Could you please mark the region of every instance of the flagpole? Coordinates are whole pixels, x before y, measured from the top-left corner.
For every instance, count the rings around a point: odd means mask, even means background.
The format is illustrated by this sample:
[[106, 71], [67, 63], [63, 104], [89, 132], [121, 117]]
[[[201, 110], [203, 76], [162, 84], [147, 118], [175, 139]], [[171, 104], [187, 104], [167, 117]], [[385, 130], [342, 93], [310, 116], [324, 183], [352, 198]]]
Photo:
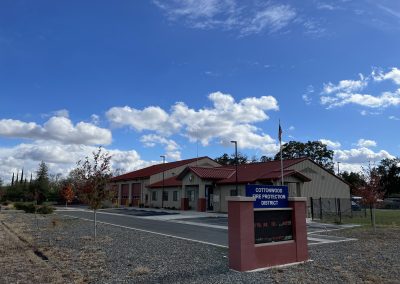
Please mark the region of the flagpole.
[[283, 174], [283, 166], [282, 149], [282, 131], [280, 123], [280, 118], [279, 120], [279, 135], [280, 151], [280, 156], [281, 172], [281, 183], [282, 187], [284, 185]]

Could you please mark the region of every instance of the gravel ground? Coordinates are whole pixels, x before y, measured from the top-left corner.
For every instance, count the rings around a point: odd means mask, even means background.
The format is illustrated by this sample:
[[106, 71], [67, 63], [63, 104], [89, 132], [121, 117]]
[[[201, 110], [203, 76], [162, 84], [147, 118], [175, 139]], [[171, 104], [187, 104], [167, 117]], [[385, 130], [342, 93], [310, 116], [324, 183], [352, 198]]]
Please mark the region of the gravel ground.
[[[34, 215], [21, 213], [6, 213], [0, 213], [0, 241], [6, 244], [0, 251], [0, 283], [156, 283], [400, 283], [400, 266], [399, 262], [400, 252], [400, 228], [379, 228], [376, 233], [369, 229], [362, 228], [330, 233], [360, 239], [356, 241], [310, 246], [310, 258], [314, 261], [299, 265], [283, 268], [277, 268], [255, 273], [239, 273], [228, 269], [227, 249], [121, 228], [98, 224], [98, 237], [95, 244], [92, 240], [93, 223], [76, 219], [63, 217], [59, 215], [39, 216], [37, 229]], [[48, 261], [43, 260], [31, 252], [36, 249], [44, 254]], [[29, 265], [24, 265], [21, 270], [21, 261], [28, 259], [25, 255], [30, 255]], [[15, 248], [15, 244], [21, 244], [22, 248]], [[37, 279], [29, 278], [36, 274]]]

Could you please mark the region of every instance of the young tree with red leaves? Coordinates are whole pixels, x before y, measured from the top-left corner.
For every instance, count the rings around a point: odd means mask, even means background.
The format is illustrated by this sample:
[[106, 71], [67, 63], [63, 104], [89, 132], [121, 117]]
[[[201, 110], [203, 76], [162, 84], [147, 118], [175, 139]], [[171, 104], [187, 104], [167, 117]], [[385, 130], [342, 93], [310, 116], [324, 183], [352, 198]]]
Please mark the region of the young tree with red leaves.
[[363, 170], [362, 176], [365, 182], [365, 184], [359, 187], [354, 192], [361, 197], [362, 197], [361, 202], [362, 204], [370, 207], [371, 218], [371, 222], [375, 231], [376, 226], [375, 221], [375, 210], [376, 204], [382, 200], [384, 196], [385, 192], [382, 187], [380, 180], [380, 176], [376, 168], [372, 168], [369, 164], [368, 168], [364, 169]]
[[87, 203], [90, 209], [93, 209], [94, 217], [94, 239], [96, 239], [97, 233], [96, 216], [97, 210], [101, 208], [103, 201], [110, 199], [112, 192], [106, 188], [112, 175], [110, 165], [111, 156], [107, 152], [103, 153], [101, 147], [99, 147], [98, 151], [91, 153], [93, 154], [92, 158], [86, 157], [85, 160], [77, 162], [77, 167], [74, 171], [74, 182], [77, 189], [80, 199]]
[[67, 208], [67, 204], [72, 202], [75, 196], [75, 194], [74, 192], [71, 184], [67, 184], [65, 185], [64, 185], [60, 192], [61, 197], [66, 201], [65, 205]]

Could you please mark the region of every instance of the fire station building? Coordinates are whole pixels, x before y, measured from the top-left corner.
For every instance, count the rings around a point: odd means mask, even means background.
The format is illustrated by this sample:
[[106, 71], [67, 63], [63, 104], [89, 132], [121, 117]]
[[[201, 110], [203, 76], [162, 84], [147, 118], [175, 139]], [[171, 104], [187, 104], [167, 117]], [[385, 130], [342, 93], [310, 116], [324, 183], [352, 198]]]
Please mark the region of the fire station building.
[[[245, 185], [252, 184], [281, 185], [281, 168], [280, 161], [275, 161], [245, 164], [237, 165], [237, 173], [235, 166], [222, 166], [207, 156], [197, 158], [155, 165], [112, 178], [111, 186], [117, 197], [114, 202], [120, 205], [203, 211], [227, 212], [227, 197], [237, 195], [245, 196]], [[283, 168], [284, 184], [288, 186], [290, 197], [325, 198], [333, 198], [350, 199], [350, 188], [347, 183], [308, 158], [283, 160]]]

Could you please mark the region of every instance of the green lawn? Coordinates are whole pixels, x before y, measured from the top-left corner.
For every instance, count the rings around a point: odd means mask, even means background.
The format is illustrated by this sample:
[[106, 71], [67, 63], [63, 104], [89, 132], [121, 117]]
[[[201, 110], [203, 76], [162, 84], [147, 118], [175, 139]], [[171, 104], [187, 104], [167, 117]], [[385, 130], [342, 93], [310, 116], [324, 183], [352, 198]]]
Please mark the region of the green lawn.
[[[393, 226], [400, 227], [400, 210], [380, 209], [375, 209], [376, 214], [375, 215], [376, 225], [387, 226]], [[342, 224], [354, 224], [367, 225], [371, 225], [371, 220], [370, 209], [366, 209], [366, 215], [364, 210], [357, 212], [353, 212], [353, 217], [342, 217]], [[323, 219], [322, 222], [339, 222], [338, 216], [333, 219]]]

